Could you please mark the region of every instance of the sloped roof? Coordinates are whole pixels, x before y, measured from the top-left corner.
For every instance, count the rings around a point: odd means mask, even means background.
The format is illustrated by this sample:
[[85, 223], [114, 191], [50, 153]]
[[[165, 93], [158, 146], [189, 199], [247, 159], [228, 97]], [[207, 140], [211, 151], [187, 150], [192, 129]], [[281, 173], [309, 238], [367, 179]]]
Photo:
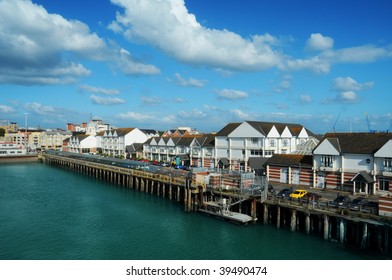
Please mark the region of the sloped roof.
[[[291, 134], [295, 136], [298, 136], [304, 127], [304, 126], [300, 124], [290, 123], [270, 122], [252, 121], [245, 121], [253, 127], [258, 131], [265, 135], [267, 135], [274, 126], [277, 130], [279, 134], [282, 134], [286, 127], [290, 130]], [[312, 132], [305, 128], [309, 136], [314, 135]]]
[[379, 133], [329, 133], [325, 134], [324, 138], [319, 144], [325, 140], [328, 140], [338, 151], [342, 153], [361, 154], [374, 154], [384, 145], [390, 140], [392, 139], [392, 133], [381, 132]]
[[134, 143], [131, 145], [126, 146], [126, 151], [130, 153], [138, 151], [142, 151], [143, 149], [143, 143]]
[[216, 136], [227, 136], [232, 132], [240, 125], [242, 124], [240, 123], [229, 123], [217, 133]]
[[304, 155], [284, 154], [274, 154], [272, 157], [267, 160], [266, 165], [276, 165], [291, 166], [295, 166], [312, 167], [313, 163], [313, 156], [311, 155]]

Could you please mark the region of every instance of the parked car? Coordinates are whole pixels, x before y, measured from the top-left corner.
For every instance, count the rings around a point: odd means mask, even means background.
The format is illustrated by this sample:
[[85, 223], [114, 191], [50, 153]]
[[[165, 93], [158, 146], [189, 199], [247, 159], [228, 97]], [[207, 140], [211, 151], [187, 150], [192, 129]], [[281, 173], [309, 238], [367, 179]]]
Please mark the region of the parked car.
[[287, 188], [280, 190], [277, 195], [277, 197], [282, 198], [289, 198], [290, 194], [292, 193], [292, 189], [288, 188]]
[[307, 194], [307, 191], [306, 190], [298, 189], [296, 190], [290, 194], [290, 198], [295, 199], [299, 199], [303, 197], [303, 196]]
[[346, 207], [350, 204], [351, 200], [349, 197], [350, 196], [340, 195], [339, 196], [329, 203], [329, 205], [336, 207]]
[[379, 203], [376, 201], [366, 201], [362, 206], [362, 212], [374, 214], [378, 215], [378, 211]]
[[350, 210], [358, 211], [362, 209], [360, 208], [368, 201], [363, 197], [358, 197], [354, 199], [353, 199], [350, 204], [349, 207]]

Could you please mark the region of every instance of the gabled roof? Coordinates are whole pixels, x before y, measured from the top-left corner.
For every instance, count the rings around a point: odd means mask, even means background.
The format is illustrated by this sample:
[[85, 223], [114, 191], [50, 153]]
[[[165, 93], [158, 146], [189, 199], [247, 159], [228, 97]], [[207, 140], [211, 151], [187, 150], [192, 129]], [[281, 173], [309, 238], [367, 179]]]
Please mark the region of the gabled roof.
[[132, 153], [138, 151], [142, 151], [143, 149], [143, 143], [134, 143], [131, 145], [126, 146], [126, 150], [128, 153]]
[[116, 133], [118, 137], [119, 136], [123, 136], [134, 130], [136, 128], [117, 128], [119, 129], [107, 130], [106, 132], [109, 136], [109, 134], [112, 135]]
[[242, 124], [240, 123], [229, 123], [217, 133], [216, 136], [227, 136], [232, 132], [240, 125]]
[[293, 166], [312, 167], [313, 163], [313, 156], [311, 155], [304, 155], [284, 154], [274, 154], [272, 157], [267, 160], [266, 165], [272, 165]]
[[323, 139], [316, 148], [324, 141], [327, 140], [339, 151], [342, 153], [361, 154], [373, 154], [375, 153], [390, 140], [392, 139], [392, 133], [383, 132], [383, 133], [326, 133]]

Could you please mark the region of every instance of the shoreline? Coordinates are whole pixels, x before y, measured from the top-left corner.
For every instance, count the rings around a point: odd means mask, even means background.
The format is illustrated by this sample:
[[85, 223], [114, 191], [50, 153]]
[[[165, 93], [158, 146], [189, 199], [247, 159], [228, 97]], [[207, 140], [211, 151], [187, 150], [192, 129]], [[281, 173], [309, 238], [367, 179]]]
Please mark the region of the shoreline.
[[34, 155], [13, 156], [10, 156], [0, 157], [0, 164], [13, 163], [24, 163], [35, 162], [39, 162], [39, 158], [38, 154], [36, 154]]

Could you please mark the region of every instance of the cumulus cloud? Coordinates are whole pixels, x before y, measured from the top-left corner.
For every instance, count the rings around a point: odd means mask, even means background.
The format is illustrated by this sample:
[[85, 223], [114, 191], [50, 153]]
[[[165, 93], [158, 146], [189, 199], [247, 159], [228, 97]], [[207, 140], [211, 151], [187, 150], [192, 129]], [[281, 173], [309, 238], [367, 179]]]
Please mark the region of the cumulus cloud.
[[350, 77], [339, 77], [334, 79], [333, 84], [333, 89], [340, 92], [345, 91], [361, 91], [367, 89], [372, 88], [374, 84], [374, 82], [358, 83], [357, 81]]
[[178, 116], [182, 119], [188, 119], [192, 120], [197, 119], [202, 119], [206, 117], [207, 115], [206, 113], [198, 109], [194, 109], [191, 111], [180, 111], [178, 114]]
[[332, 38], [321, 35], [323, 34], [317, 33], [313, 33], [315, 34], [311, 34], [310, 38], [307, 40], [306, 44], [306, 48], [310, 50], [321, 51], [328, 50], [326, 49], [331, 49], [333, 46], [334, 41]]
[[183, 0], [162, 1], [148, 0], [141, 1], [135, 0], [110, 0], [115, 4], [123, 8], [123, 13], [117, 13], [116, 20], [108, 26], [112, 31], [123, 33], [128, 40], [150, 44], [162, 50], [179, 61], [195, 65], [204, 65], [217, 68], [252, 71], [270, 68], [280, 64], [281, 55], [272, 48], [277, 44], [278, 39], [269, 34], [256, 35], [246, 39], [237, 34], [227, 30], [210, 29], [203, 26], [198, 22], [195, 16], [188, 11]]
[[0, 105], [0, 112], [3, 113], [11, 113], [15, 112], [15, 109], [12, 107], [4, 105]]
[[100, 105], [115, 105], [122, 104], [126, 103], [126, 101], [120, 98], [114, 98], [110, 97], [108, 98], [104, 98], [99, 96], [93, 95], [91, 95], [90, 98], [93, 104]]
[[107, 89], [99, 87], [95, 87], [88, 85], [80, 85], [79, 89], [80, 88], [83, 91], [87, 91], [87, 92], [103, 94], [110, 95], [115, 95], [120, 93], [120, 91], [116, 89]]
[[53, 115], [58, 113], [56, 112], [60, 112], [62, 111], [58, 109], [60, 108], [56, 108], [52, 106], [43, 105], [37, 102], [32, 102], [34, 103], [26, 103], [24, 107], [30, 112], [37, 113], [35, 114], [42, 115]]
[[75, 82], [78, 78], [90, 75], [90, 71], [77, 61], [83, 59], [113, 63], [118, 69], [128, 64], [128, 73], [155, 74], [160, 71], [155, 67], [137, 63], [128, 55], [124, 55], [120, 47], [113, 48], [96, 34], [90, 31], [88, 26], [82, 22], [75, 20], [68, 20], [60, 15], [48, 13], [45, 8], [28, 0], [1, 0], [0, 5], [0, 83], [28, 84], [62, 84]]
[[348, 92], [341, 92], [337, 95], [336, 100], [336, 101], [344, 103], [356, 103], [358, 101], [358, 97], [356, 93], [351, 91], [346, 91]]
[[233, 100], [244, 99], [248, 97], [248, 94], [245, 92], [234, 90], [227, 89], [223, 89], [221, 90], [217, 90], [216, 92], [216, 96], [217, 94], [218, 98], [228, 100]]
[[186, 79], [182, 77], [179, 73], [176, 73], [175, 76], [175, 80], [178, 85], [185, 87], [204, 87], [206, 82], [201, 80], [197, 80], [193, 78], [190, 78]]
[[144, 114], [133, 112], [129, 112], [125, 113], [121, 113], [116, 116], [119, 119], [128, 121], [143, 122], [150, 121], [155, 119], [155, 117], [153, 114], [149, 114], [149, 113]]
[[238, 109], [232, 109], [234, 110], [230, 110], [230, 112], [235, 118], [236, 119], [244, 120], [249, 119], [251, 119], [251, 115], [242, 111]]

